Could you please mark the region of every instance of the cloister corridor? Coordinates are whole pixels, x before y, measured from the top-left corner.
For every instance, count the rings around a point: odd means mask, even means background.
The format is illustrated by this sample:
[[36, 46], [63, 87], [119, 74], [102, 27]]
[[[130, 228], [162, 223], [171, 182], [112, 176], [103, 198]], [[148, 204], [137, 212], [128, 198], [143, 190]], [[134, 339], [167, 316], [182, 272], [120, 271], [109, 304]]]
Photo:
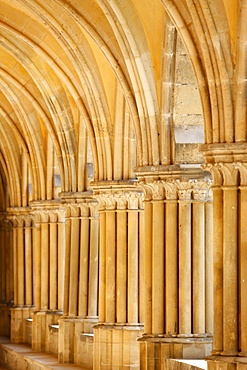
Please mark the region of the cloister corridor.
[[11, 370], [51, 370], [59, 369], [104, 370], [132, 369], [139, 370], [247, 370], [247, 75], [247, 0], [0, 0], [0, 367]]

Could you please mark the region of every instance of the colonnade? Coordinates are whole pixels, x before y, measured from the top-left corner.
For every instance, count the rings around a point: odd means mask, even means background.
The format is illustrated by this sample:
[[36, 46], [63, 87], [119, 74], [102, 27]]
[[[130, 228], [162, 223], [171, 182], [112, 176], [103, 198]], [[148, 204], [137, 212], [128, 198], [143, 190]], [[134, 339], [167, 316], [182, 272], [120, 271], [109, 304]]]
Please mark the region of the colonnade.
[[[236, 305], [240, 305], [242, 334], [245, 328], [245, 299], [237, 300], [237, 291], [244, 290], [245, 278], [244, 258], [239, 266], [239, 253], [244, 257], [245, 228], [236, 227], [236, 217], [240, 211], [242, 224], [245, 216], [245, 165], [239, 163], [234, 165], [207, 165], [205, 170], [182, 166], [166, 166], [136, 168], [138, 181], [109, 181], [92, 183], [93, 193], [64, 193], [58, 202], [33, 202], [28, 209], [8, 209], [8, 225], [13, 225], [12, 234], [2, 226], [1, 234], [10, 244], [13, 240], [13, 250], [7, 248], [0, 253], [13, 253], [13, 267], [8, 266], [8, 274], [13, 273], [13, 306], [11, 310], [11, 342], [27, 342], [26, 320], [32, 318], [31, 344], [34, 350], [51, 352], [55, 349], [50, 347], [50, 326], [58, 326], [56, 353], [60, 362], [73, 362], [87, 365], [91, 362], [95, 369], [100, 369], [102, 362], [108, 366], [133, 366], [147, 369], [151, 367], [160, 368], [164, 358], [203, 358], [211, 353], [213, 331], [215, 336], [213, 355], [218, 356], [236, 350], [237, 342], [229, 334], [229, 328], [239, 330], [236, 326]], [[85, 364], [81, 360], [79, 347], [86, 351], [89, 336], [93, 348]], [[236, 240], [240, 232], [242, 249], [237, 253]], [[223, 285], [216, 283], [213, 292], [213, 253], [214, 257], [214, 279]], [[214, 243], [217, 248], [213, 251], [213, 206], [214, 210]], [[241, 353], [245, 353], [245, 338], [243, 334], [241, 340], [243, 344]], [[242, 278], [241, 285], [237, 280], [236, 267]], [[223, 253], [223, 244], [232, 246]], [[213, 320], [213, 304], [215, 308], [217, 320]], [[209, 175], [210, 170], [214, 177], [214, 186]], [[212, 201], [212, 188], [214, 195], [214, 207]], [[6, 278], [1, 277], [2, 287]]]
[[[10, 330], [10, 338], [13, 343], [19, 343], [30, 342], [34, 351], [55, 351], [49, 347], [49, 326], [59, 324], [59, 337], [56, 350], [61, 347], [61, 355], [59, 359], [62, 362], [74, 362], [74, 337], [76, 332], [92, 332], [92, 325], [98, 321], [98, 254], [99, 228], [98, 203], [91, 194], [87, 193], [61, 194], [61, 201], [51, 201], [33, 202], [29, 208], [8, 208], [8, 220], [1, 223], [1, 254], [3, 267], [1, 271], [1, 310], [4, 310], [5, 314], [1, 314], [1, 318], [4, 322], [2, 326], [7, 328], [1, 335], [9, 335], [8, 331]], [[10, 325], [7, 325], [9, 312], [5, 302], [10, 304]]]

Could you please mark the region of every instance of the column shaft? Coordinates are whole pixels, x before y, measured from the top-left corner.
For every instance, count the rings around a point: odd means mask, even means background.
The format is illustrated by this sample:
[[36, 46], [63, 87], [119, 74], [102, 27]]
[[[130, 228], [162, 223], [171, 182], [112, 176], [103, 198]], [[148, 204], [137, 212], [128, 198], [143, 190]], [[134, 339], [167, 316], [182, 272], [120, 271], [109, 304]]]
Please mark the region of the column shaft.
[[25, 288], [24, 290], [25, 284], [25, 279], [24, 258], [24, 230], [22, 226], [19, 226], [17, 230], [17, 304], [21, 306], [25, 305]]
[[237, 252], [237, 214], [238, 210], [237, 203], [237, 188], [232, 189], [230, 188], [224, 188], [224, 202], [223, 206], [224, 216], [223, 249], [223, 261], [224, 265], [223, 286], [223, 354], [228, 355], [232, 355], [237, 354], [238, 348], [238, 288], [237, 290], [238, 281], [237, 270], [238, 272], [237, 259], [238, 250]]
[[49, 268], [49, 309], [53, 310], [57, 309], [57, 297], [58, 291], [57, 293], [58, 283], [58, 253], [57, 246], [58, 248], [57, 227], [57, 222], [51, 222], [50, 225], [50, 236], [49, 245], [50, 249]]
[[144, 331], [149, 334], [152, 333], [152, 318], [153, 314], [152, 307], [152, 209], [153, 207], [151, 202], [147, 201], [144, 202], [145, 222], [145, 273], [144, 277], [145, 281], [145, 296]]
[[32, 273], [32, 236], [31, 232], [32, 230], [30, 226], [26, 225], [25, 228], [25, 304], [28, 305], [32, 305], [33, 301], [32, 294], [33, 294]]
[[145, 232], [144, 215], [144, 211], [140, 209], [139, 216], [139, 321], [140, 323], [144, 323], [145, 313]]
[[116, 275], [115, 254], [116, 250], [115, 243], [116, 228], [115, 221], [115, 215], [116, 215], [115, 211], [106, 211], [106, 298], [105, 296], [106, 315], [105, 319], [107, 323], [115, 323], [115, 312], [116, 308], [115, 306], [116, 298], [116, 294], [115, 290], [116, 286]]
[[18, 262], [17, 243], [17, 228], [15, 227], [13, 227], [13, 259], [14, 285], [14, 306], [16, 306], [18, 302]]
[[6, 258], [7, 256], [6, 251], [5, 236], [4, 231], [1, 226], [0, 231], [0, 298], [1, 302], [5, 302], [6, 298], [6, 275], [7, 269], [8, 267], [6, 262], [7, 262]]
[[48, 309], [49, 297], [49, 226], [48, 222], [45, 222], [41, 223], [41, 310], [46, 310]]
[[58, 288], [57, 286], [58, 292], [58, 310], [63, 311], [64, 303], [65, 280], [65, 268], [66, 264], [65, 260], [66, 240], [65, 222], [59, 222], [58, 225], [58, 277]]
[[65, 229], [66, 240], [65, 249], [65, 257], [64, 276], [64, 305], [63, 303], [64, 309], [64, 314], [65, 316], [69, 314], [69, 297], [70, 277], [70, 258], [71, 238], [71, 222], [70, 217], [66, 218]]
[[78, 300], [78, 292], [79, 270], [79, 239], [80, 221], [78, 217], [73, 217], [71, 220], [71, 230], [70, 253], [70, 263], [69, 286], [69, 315], [76, 316], [78, 313], [78, 306], [77, 308]]
[[95, 317], [97, 316], [98, 304], [98, 263], [99, 257], [98, 259], [99, 250], [98, 245], [99, 241], [98, 218], [91, 217], [90, 222], [90, 254], [89, 277], [89, 281], [88, 304], [88, 316]]
[[205, 334], [205, 230], [205, 214], [204, 216], [205, 208], [205, 203], [198, 201], [194, 201], [193, 206], [193, 218], [193, 258], [192, 256], [193, 264], [193, 329], [193, 334]]
[[127, 305], [127, 214], [126, 210], [118, 210], [117, 215], [117, 247], [118, 245], [117, 254], [117, 287], [116, 318], [118, 324], [122, 323], [123, 324], [127, 322], [127, 309], [126, 311]]
[[40, 223], [36, 223], [34, 230], [34, 235], [33, 256], [33, 274], [34, 278], [33, 285], [33, 300], [37, 310], [41, 310], [41, 227]]
[[106, 213], [104, 212], [100, 212], [100, 255], [99, 276], [99, 322], [105, 322], [106, 318], [105, 299], [106, 301]]
[[192, 309], [191, 294], [191, 252], [191, 205], [190, 201], [179, 201], [179, 334], [186, 335], [190, 335], [192, 327], [191, 328], [192, 320], [191, 313]]
[[213, 257], [214, 263], [213, 269], [214, 273], [213, 275], [214, 279], [214, 331], [213, 352], [216, 354], [220, 353], [223, 349], [223, 190], [219, 187], [213, 187], [213, 203], [214, 233], [213, 237], [214, 245]]
[[88, 282], [89, 260], [89, 218], [84, 216], [81, 220], [80, 235], [80, 269], [79, 288], [79, 292], [78, 315], [83, 317], [87, 316], [88, 312]]
[[240, 190], [240, 225], [239, 223], [240, 229], [240, 280], [239, 278], [240, 284], [240, 339], [239, 343], [240, 345], [240, 355], [247, 356], [247, 293], [246, 295], [247, 287], [247, 222], [246, 224], [247, 216], [247, 187], [241, 187]]
[[177, 334], [178, 330], [178, 270], [177, 266], [178, 262], [178, 258], [177, 251], [178, 253], [177, 240], [177, 232], [178, 228], [177, 221], [177, 201], [166, 201], [166, 214], [165, 223], [166, 235], [165, 239], [166, 245], [165, 269], [166, 277], [166, 318], [166, 333], [171, 334]]
[[138, 212], [134, 210], [129, 210], [128, 213], [128, 324], [134, 324], [138, 323], [138, 314], [139, 310], [138, 301], [138, 280], [139, 282], [138, 275]]
[[206, 333], [213, 334], [214, 311], [213, 309], [214, 305], [213, 290], [213, 283], [212, 279], [213, 275], [213, 207], [212, 202], [206, 202], [205, 207], [206, 212], [205, 213], [205, 234], [206, 232], [205, 239], [205, 268], [206, 290], [205, 294], [206, 300], [205, 308], [206, 310], [206, 314], [205, 329]]
[[152, 296], [152, 329], [154, 334], [164, 333], [165, 315], [164, 305], [165, 285], [165, 272], [164, 239], [165, 228], [164, 219], [164, 201], [153, 201], [153, 226], [152, 249], [152, 289], [153, 287]]

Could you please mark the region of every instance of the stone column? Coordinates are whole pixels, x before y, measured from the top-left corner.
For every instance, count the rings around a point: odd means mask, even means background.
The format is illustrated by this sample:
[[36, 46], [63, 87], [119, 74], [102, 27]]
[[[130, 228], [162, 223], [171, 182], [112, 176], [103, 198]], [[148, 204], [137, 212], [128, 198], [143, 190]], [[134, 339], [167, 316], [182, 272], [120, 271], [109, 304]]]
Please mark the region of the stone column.
[[209, 370], [215, 370], [221, 368], [228, 370], [241, 368], [247, 368], [246, 334], [247, 330], [246, 309], [246, 271], [247, 267], [246, 262], [246, 196], [247, 174], [247, 153], [245, 144], [236, 143], [234, 144], [216, 144], [206, 145], [202, 148], [205, 156], [206, 168], [213, 174], [213, 210], [214, 232], [213, 236], [214, 260], [214, 342], [212, 354], [208, 358], [208, 366]]
[[58, 302], [60, 302], [58, 288], [58, 271], [59, 267], [58, 258], [60, 258], [58, 252], [59, 248], [62, 255], [63, 243], [58, 247], [58, 217], [60, 204], [52, 201], [44, 201], [40, 202], [36, 201], [31, 203], [33, 220], [34, 220], [33, 245], [33, 295], [35, 310], [32, 315], [32, 349], [36, 351], [50, 351], [50, 324], [58, 324], [58, 319], [61, 315], [61, 306], [58, 310]]
[[30, 215], [30, 208], [8, 208], [8, 218], [12, 224], [13, 228], [13, 264], [14, 286], [14, 304], [12, 309], [11, 307], [11, 323], [10, 338], [13, 343], [22, 343], [27, 342], [27, 319], [30, 318], [33, 309], [33, 298], [32, 294], [33, 288], [32, 255], [32, 221]]
[[100, 323], [94, 327], [94, 350], [96, 354], [94, 364], [94, 369], [100, 369], [102, 361], [109, 368], [117, 367], [119, 368], [135, 366], [139, 366], [138, 354], [139, 350], [137, 340], [143, 328], [139, 318], [140, 318], [139, 296], [141, 283], [140, 282], [139, 258], [140, 254], [140, 240], [139, 235], [142, 207], [142, 192], [131, 181], [114, 181], [110, 182], [91, 183], [96, 198], [99, 202], [100, 222], [100, 270], [99, 289], [99, 317]]
[[13, 305], [14, 292], [13, 287], [14, 280], [13, 265], [13, 234], [12, 223], [6, 219], [6, 213], [3, 211], [0, 215], [0, 336], [9, 336], [10, 330], [9, 315], [10, 317], [10, 309]]
[[206, 228], [205, 219], [207, 215], [207, 202], [211, 203], [210, 180], [206, 179], [204, 171], [197, 169], [188, 169], [177, 166], [160, 166], [149, 168], [145, 167], [137, 169], [138, 183], [144, 189], [145, 199], [144, 203], [145, 235], [145, 304], [146, 309], [144, 326], [145, 332], [140, 340], [141, 362], [141, 369], [155, 368], [160, 369], [165, 358], [173, 357], [178, 358], [203, 358], [210, 353], [212, 342], [211, 333], [206, 332], [206, 318], [208, 314], [206, 308], [212, 310], [212, 306], [207, 308], [205, 298], [205, 292], [210, 289], [206, 287], [206, 282], [211, 283], [206, 278], [205, 264], [206, 242], [210, 237], [205, 234], [212, 231], [209, 224]]
[[[66, 234], [66, 245], [64, 257], [64, 290], [68, 290], [64, 295], [64, 312], [59, 321], [59, 361], [63, 363], [68, 362], [77, 363], [78, 359], [83, 363], [80, 351], [88, 351], [84, 346], [84, 341], [80, 339], [92, 334], [92, 326], [98, 322], [98, 253], [99, 235], [98, 230], [99, 226], [98, 207], [98, 202], [93, 199], [91, 192], [83, 192], [81, 193], [65, 193], [61, 195], [63, 208], [66, 209], [66, 222], [65, 226]], [[85, 356], [85, 365], [86, 363], [86, 354]]]

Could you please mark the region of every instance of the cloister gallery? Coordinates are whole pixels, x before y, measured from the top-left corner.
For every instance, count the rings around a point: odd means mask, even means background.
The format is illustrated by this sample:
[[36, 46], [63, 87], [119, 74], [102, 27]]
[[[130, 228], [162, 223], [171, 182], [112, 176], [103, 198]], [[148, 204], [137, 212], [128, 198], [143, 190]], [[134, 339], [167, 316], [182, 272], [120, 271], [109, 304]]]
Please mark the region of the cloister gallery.
[[56, 369], [48, 366], [39, 367], [27, 357], [17, 358], [17, 348], [29, 348], [30, 355], [42, 353], [56, 358], [57, 368], [166, 370], [175, 369], [173, 360], [203, 359], [209, 370], [247, 370], [247, 87], [247, 0], [0, 0], [0, 363], [10, 369]]

